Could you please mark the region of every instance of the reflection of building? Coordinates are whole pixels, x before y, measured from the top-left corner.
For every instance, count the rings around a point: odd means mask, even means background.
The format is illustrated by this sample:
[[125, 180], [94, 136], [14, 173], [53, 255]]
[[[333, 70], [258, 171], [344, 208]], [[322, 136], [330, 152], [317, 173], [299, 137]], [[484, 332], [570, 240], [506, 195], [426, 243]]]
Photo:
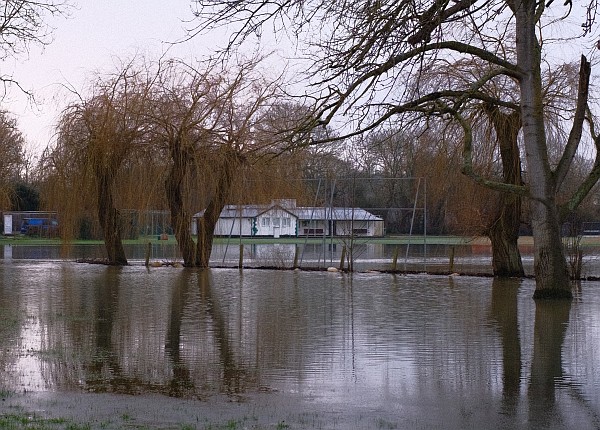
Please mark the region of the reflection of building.
[[[274, 200], [268, 205], [227, 205], [222, 211], [215, 229], [215, 236], [246, 236], [269, 237], [296, 236], [380, 236], [384, 236], [384, 220], [361, 208], [352, 208], [334, 207], [330, 208], [318, 207], [297, 207], [294, 199], [288, 200]], [[197, 234], [197, 219], [202, 216], [204, 212], [200, 212], [194, 215], [192, 223], [192, 233]]]

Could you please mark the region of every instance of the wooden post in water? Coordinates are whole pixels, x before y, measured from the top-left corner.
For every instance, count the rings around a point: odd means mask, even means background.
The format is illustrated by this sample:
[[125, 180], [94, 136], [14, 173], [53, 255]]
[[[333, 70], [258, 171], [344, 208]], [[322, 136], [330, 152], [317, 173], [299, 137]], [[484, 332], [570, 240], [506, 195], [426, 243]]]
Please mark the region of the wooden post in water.
[[339, 269], [341, 271], [345, 270], [344, 269], [344, 261], [346, 257], [346, 245], [343, 245], [341, 255]]
[[245, 245], [241, 244], [239, 246], [239, 257], [238, 268], [241, 270], [243, 267], [243, 262], [244, 246]]
[[293, 269], [297, 269], [298, 267], [299, 251], [299, 247], [297, 243], [295, 246], [294, 260], [293, 263]]
[[152, 248], [151, 242], [148, 242], [146, 247], [145, 260], [145, 266], [148, 267], [149, 265], [150, 256], [151, 252], [151, 246]]
[[392, 263], [392, 271], [395, 272], [397, 271], [397, 263], [399, 252], [399, 246], [396, 246], [394, 251]]
[[453, 244], [450, 248], [449, 253], [450, 253], [449, 258], [449, 270], [452, 274], [454, 271], [454, 267], [455, 251], [455, 247]]

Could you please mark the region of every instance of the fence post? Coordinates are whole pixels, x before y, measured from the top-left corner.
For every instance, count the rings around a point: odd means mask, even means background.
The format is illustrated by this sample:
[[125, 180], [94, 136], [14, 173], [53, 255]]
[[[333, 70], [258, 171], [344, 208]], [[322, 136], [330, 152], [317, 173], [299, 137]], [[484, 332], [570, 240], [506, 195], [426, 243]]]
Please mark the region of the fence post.
[[244, 246], [245, 245], [241, 244], [239, 246], [239, 257], [238, 268], [241, 270], [243, 267], [243, 262]]
[[345, 270], [344, 269], [344, 262], [346, 255], [346, 245], [343, 245], [341, 255], [339, 269], [341, 271]]
[[297, 243], [295, 246], [294, 260], [293, 263], [293, 269], [297, 269], [298, 267], [299, 251], [299, 247]]
[[396, 246], [394, 251], [392, 263], [392, 271], [395, 272], [397, 271], [397, 262], [399, 254], [399, 246]]
[[150, 240], [147, 244], [146, 248], [145, 259], [145, 266], [148, 267], [149, 265], [150, 256], [151, 252], [151, 248], [152, 246]]
[[455, 247], [453, 244], [450, 248], [449, 253], [450, 253], [449, 258], [449, 270], [452, 274], [454, 271], [454, 267], [455, 251]]

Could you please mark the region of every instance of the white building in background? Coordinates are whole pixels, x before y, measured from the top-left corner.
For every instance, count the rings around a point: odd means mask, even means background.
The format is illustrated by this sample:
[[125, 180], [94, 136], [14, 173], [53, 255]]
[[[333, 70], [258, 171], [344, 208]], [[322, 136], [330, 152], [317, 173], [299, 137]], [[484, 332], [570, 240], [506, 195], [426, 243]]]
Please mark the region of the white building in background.
[[[297, 236], [297, 216], [277, 203], [268, 206], [254, 205], [229, 205], [225, 206], [221, 213], [214, 232], [215, 236], [253, 236], [270, 237], [293, 236]], [[197, 234], [197, 219], [203, 215], [203, 211], [194, 215], [192, 222], [192, 234]]]
[[[222, 212], [215, 228], [215, 236], [276, 237], [289, 237], [306, 236], [311, 237], [332, 236], [383, 236], [385, 232], [383, 219], [361, 208], [351, 208], [335, 207], [331, 208], [317, 207], [298, 207], [293, 199], [274, 200], [268, 205], [226, 205]], [[191, 229], [193, 234], [197, 235], [197, 221], [204, 213], [200, 212], [193, 216]]]
[[383, 219], [361, 208], [354, 208], [334, 207], [330, 208], [316, 207], [299, 207], [296, 212], [299, 219], [299, 225], [298, 236], [358, 236], [379, 237], [384, 236], [385, 232]]

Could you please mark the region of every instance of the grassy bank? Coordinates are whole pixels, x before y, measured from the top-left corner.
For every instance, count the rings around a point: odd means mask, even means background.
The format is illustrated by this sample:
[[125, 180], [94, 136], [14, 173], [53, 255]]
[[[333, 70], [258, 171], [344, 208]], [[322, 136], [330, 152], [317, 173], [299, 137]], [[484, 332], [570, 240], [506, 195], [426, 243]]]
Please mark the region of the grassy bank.
[[[388, 236], [382, 237], [355, 238], [354, 243], [408, 244], [436, 244], [457, 245], [470, 243], [475, 244], [483, 244], [487, 243], [487, 238], [474, 238], [454, 236]], [[224, 237], [216, 237], [214, 243], [219, 244], [229, 243], [234, 244], [299, 244], [348, 243], [349, 238], [332, 237], [283, 237], [279, 238], [237, 237], [228, 238]], [[58, 238], [42, 238], [23, 236], [0, 236], [0, 244], [15, 245], [61, 245], [65, 244], [80, 245], [94, 245], [103, 244], [102, 240], [75, 240], [64, 242]], [[140, 237], [136, 239], [127, 239], [122, 242], [125, 244], [143, 245], [149, 242], [155, 243], [172, 244], [176, 243], [174, 236], [170, 235], [167, 240], [161, 240], [156, 236]]]
[[[374, 244], [399, 245], [408, 244], [445, 245], [490, 245], [489, 239], [484, 237], [445, 236], [396, 235], [398, 236], [374, 237], [362, 237], [352, 239], [355, 244], [367, 243]], [[230, 238], [224, 237], [216, 237], [214, 243], [219, 244], [297, 244], [348, 243], [351, 238], [337, 237], [308, 237], [283, 237], [279, 238], [265, 237], [234, 237]], [[100, 240], [73, 240], [65, 243], [59, 238], [43, 238], [24, 236], [0, 236], [0, 244], [29, 246], [30, 245], [100, 245], [104, 242]], [[123, 240], [123, 244], [141, 245], [149, 243], [176, 244], [174, 235], [169, 235], [167, 240], [160, 240], [158, 236], [153, 235], [131, 239]], [[581, 240], [581, 246], [600, 246], [600, 236], [584, 236]], [[533, 245], [533, 238], [529, 236], [519, 237], [519, 245], [528, 246]]]

